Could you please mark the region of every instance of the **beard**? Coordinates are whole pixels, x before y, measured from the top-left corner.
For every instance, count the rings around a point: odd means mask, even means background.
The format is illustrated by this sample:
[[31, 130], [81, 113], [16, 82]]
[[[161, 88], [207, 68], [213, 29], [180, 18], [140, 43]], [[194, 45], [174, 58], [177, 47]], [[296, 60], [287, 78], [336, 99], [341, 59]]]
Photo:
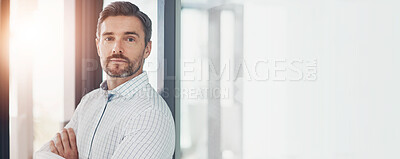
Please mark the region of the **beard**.
[[[110, 77], [119, 78], [123, 78], [128, 77], [138, 72], [138, 71], [141, 67], [143, 62], [142, 60], [138, 62], [136, 61], [132, 61], [127, 57], [121, 54], [113, 54], [113, 55], [108, 57], [105, 62], [106, 65], [105, 66], [104, 70]], [[122, 64], [112, 64], [112, 66], [110, 66], [110, 63], [112, 58], [118, 58], [126, 60], [127, 66], [125, 66]]]

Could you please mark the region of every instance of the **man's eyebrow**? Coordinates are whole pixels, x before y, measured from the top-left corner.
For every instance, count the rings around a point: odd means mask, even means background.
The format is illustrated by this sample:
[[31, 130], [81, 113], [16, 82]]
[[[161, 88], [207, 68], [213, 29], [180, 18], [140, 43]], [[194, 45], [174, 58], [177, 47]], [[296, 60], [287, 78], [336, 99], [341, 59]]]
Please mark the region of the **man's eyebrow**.
[[131, 34], [133, 34], [139, 37], [140, 38], [139, 34], [135, 32], [127, 32], [123, 33], [126, 35]]
[[112, 32], [105, 32], [101, 35], [105, 36], [108, 35], [114, 35], [114, 33]]

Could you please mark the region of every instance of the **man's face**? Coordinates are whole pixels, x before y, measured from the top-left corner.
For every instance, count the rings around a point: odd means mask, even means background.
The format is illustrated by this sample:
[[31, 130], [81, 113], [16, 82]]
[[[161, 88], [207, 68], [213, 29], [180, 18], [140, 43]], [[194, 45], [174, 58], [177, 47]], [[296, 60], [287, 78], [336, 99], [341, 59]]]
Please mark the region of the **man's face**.
[[145, 46], [145, 35], [143, 27], [141, 21], [137, 17], [133, 16], [111, 16], [106, 18], [103, 22], [100, 27], [100, 35], [96, 42], [98, 53], [101, 63], [102, 69], [111, 77], [124, 78], [136, 74], [141, 73], [143, 68], [144, 59], [148, 57], [150, 53], [151, 49], [151, 41], [148, 42], [147, 46]]

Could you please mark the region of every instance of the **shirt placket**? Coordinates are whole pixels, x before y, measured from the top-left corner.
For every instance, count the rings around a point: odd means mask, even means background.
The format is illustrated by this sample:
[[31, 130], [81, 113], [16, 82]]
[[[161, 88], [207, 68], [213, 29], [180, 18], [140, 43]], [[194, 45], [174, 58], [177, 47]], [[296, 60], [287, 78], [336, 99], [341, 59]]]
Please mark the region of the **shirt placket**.
[[108, 103], [111, 101], [115, 94], [108, 94], [108, 97], [106, 103], [104, 107], [101, 115], [99, 119], [95, 129], [93, 133], [89, 149], [88, 159], [90, 158], [92, 146], [97, 130], [100, 124], [106, 110]]

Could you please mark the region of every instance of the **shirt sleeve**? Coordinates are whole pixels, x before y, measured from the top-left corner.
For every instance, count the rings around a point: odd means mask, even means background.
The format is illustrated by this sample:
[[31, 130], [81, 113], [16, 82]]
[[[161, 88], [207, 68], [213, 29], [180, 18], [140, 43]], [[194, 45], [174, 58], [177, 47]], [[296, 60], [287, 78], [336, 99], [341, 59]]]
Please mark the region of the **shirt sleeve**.
[[[50, 141], [43, 145], [34, 155], [34, 159], [64, 159], [64, 158], [58, 155], [51, 152], [50, 145]], [[64, 128], [73, 128], [74, 132], [77, 132], [78, 124], [78, 119], [81, 105], [85, 102], [85, 98], [82, 98], [82, 99], [80, 103], [74, 113], [71, 119], [68, 123]], [[56, 135], [53, 135], [55, 136], [51, 139], [54, 141], [56, 141]], [[61, 132], [60, 130], [59, 132]]]
[[166, 114], [158, 110], [150, 109], [142, 113], [138, 117], [134, 118], [129, 124], [128, 127], [132, 127], [131, 132], [124, 136], [124, 137], [117, 147], [112, 157], [112, 159], [128, 158], [133, 159], [171, 159], [174, 152], [175, 144], [175, 128], [173, 119], [170, 114]]

